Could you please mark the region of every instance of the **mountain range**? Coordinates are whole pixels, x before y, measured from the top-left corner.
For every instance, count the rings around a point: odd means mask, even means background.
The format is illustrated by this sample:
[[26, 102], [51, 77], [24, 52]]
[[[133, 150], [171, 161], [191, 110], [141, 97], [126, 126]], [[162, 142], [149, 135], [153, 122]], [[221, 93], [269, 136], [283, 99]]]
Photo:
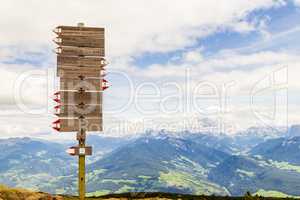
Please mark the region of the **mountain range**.
[[[177, 133], [168, 132], [163, 130], [158, 132], [151, 131], [136, 137], [115, 138], [89, 134], [87, 143], [93, 146], [93, 156], [89, 157], [87, 163], [87, 191], [89, 195], [99, 195], [111, 193], [134, 192], [168, 192], [194, 194], [237, 195], [243, 195], [248, 191], [252, 193], [280, 195], [300, 196], [300, 154], [298, 154], [300, 147], [300, 127], [296, 125], [290, 128], [288, 132], [281, 129], [262, 128], [254, 127], [233, 136], [222, 134], [181, 132]], [[12, 138], [0, 140], [0, 183], [13, 187], [21, 187], [57, 194], [75, 194], [77, 186], [77, 158], [68, 155], [64, 152], [71, 144], [70, 142], [60, 143], [30, 138]]]

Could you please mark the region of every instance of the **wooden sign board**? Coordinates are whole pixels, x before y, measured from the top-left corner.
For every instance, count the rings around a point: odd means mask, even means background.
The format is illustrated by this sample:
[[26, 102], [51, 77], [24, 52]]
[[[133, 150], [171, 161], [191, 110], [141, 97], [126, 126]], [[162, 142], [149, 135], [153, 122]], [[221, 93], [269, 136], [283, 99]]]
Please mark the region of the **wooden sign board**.
[[71, 36], [87, 36], [104, 39], [105, 30], [104, 28], [90, 27], [83, 27], [65, 26], [58, 26], [54, 31], [57, 35], [62, 36], [66, 36], [64, 35]]
[[88, 105], [98, 105], [102, 104], [102, 92], [87, 92], [69, 91], [61, 91], [59, 92], [60, 96], [60, 99], [61, 105], [77, 105], [81, 104]]
[[[65, 118], [60, 118], [60, 124], [59, 131], [62, 132], [77, 132], [77, 131], [82, 129], [86, 131], [103, 131], [102, 120], [102, 118], [91, 118], [79, 119], [73, 118], [75, 119]], [[83, 123], [80, 122], [82, 121]]]
[[78, 57], [62, 56], [58, 55], [60, 56], [57, 56], [57, 62], [58, 68], [65, 66], [78, 67], [101, 68], [105, 67], [106, 63], [104, 58], [98, 57]]
[[[59, 97], [60, 103], [58, 116], [60, 117], [58, 130], [62, 132], [76, 132], [80, 130], [91, 131], [102, 131], [102, 82], [101, 77], [106, 64], [104, 59], [105, 53], [105, 32], [104, 28], [100, 28], [77, 26], [59, 26], [54, 31], [57, 35], [55, 41], [59, 46], [57, 49], [57, 74], [61, 79]], [[80, 150], [75, 147], [73, 149], [75, 154], [80, 154]]]
[[65, 78], [70, 79], [75, 78], [73, 79], [82, 77], [90, 79], [91, 78], [96, 79], [100, 77], [101, 77], [102, 71], [101, 69], [93, 70], [95, 69], [89, 69], [85, 68], [83, 71], [83, 68], [79, 67], [72, 67], [70, 68], [58, 68], [57, 71], [57, 76], [63, 78]]
[[66, 70], [70, 71], [70, 70], [74, 73], [94, 73], [99, 79], [101, 71], [105, 69], [104, 68], [92, 67], [83, 67], [67, 66], [61, 66], [57, 68], [58, 71], [62, 70]]
[[104, 57], [105, 55], [105, 48], [95, 48], [81, 47], [63, 46], [57, 48], [56, 53], [63, 56], [99, 56]]
[[102, 91], [102, 80], [100, 79], [86, 79], [82, 80], [78, 78], [76, 79], [61, 78], [60, 81], [60, 90], [77, 90], [77, 91], [81, 89], [81, 90], [90, 91]]
[[84, 47], [99, 48], [103, 48], [105, 47], [105, 43], [104, 39], [87, 36], [76, 36], [62, 35], [55, 39], [55, 43], [56, 43], [61, 46], [69, 46]]
[[71, 118], [78, 117], [82, 116], [90, 118], [102, 118], [102, 105], [62, 105], [61, 107], [60, 105], [59, 113], [55, 114], [58, 116], [63, 118], [67, 117]]

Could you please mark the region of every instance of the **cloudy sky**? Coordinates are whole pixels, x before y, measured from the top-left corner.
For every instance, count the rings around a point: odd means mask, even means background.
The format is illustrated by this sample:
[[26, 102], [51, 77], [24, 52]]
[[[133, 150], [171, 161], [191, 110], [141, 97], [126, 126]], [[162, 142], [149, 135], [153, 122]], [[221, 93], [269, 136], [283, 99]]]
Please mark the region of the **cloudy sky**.
[[140, 133], [148, 129], [158, 130], [163, 129], [175, 131], [189, 130], [194, 131], [212, 129], [218, 132], [234, 133], [252, 126], [266, 126], [270, 127], [287, 126], [298, 123], [300, 119], [300, 108], [299, 104], [300, 84], [299, 79], [300, 67], [300, 0], [228, 0], [224, 1], [210, 0], [126, 0], [62, 0], [29, 0], [25, 1], [9, 0], [1, 0], [0, 16], [0, 102], [1, 106], [0, 121], [1, 137], [27, 136], [54, 139], [72, 138], [73, 134], [59, 134], [51, 130], [51, 122], [54, 121], [52, 95], [57, 89], [58, 80], [55, 78], [56, 56], [53, 52], [55, 45], [52, 40], [55, 36], [52, 30], [59, 25], [75, 25], [79, 22], [84, 22], [86, 26], [106, 27], [106, 40], [107, 58], [110, 63], [107, 67], [107, 78], [112, 86], [105, 92], [104, 112], [105, 130], [103, 134], [110, 135], [122, 135]]

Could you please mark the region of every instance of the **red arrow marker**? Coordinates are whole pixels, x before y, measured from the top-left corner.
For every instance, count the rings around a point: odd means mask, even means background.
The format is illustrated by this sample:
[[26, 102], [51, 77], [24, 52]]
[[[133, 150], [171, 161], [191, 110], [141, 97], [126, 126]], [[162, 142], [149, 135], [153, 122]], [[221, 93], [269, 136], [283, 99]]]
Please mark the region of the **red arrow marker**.
[[59, 131], [60, 131], [60, 128], [56, 127], [52, 127], [54, 130]]
[[51, 124], [56, 125], [52, 127], [54, 130], [59, 131], [60, 131], [60, 119], [59, 119], [55, 121]]
[[61, 105], [58, 105], [53, 108], [56, 110], [60, 109]]
[[60, 123], [60, 119], [57, 120], [52, 123], [53, 124], [59, 124]]
[[110, 87], [110, 86], [107, 80], [103, 79], [102, 80], [103, 84], [102, 89], [103, 91]]
[[56, 101], [54, 102], [60, 103], [61, 102], [60, 99], [56, 98], [52, 100]]
[[60, 99], [59, 98], [60, 92], [58, 91], [59, 92], [55, 92], [54, 95], [55, 97], [56, 95], [55, 99], [53, 99], [55, 102], [60, 103]]
[[59, 114], [59, 110], [61, 107], [61, 105], [58, 105], [54, 107], [55, 111], [55, 113], [54, 114], [58, 116]]
[[103, 86], [102, 89], [103, 91], [107, 89], [108, 88], [110, 87], [107, 86]]

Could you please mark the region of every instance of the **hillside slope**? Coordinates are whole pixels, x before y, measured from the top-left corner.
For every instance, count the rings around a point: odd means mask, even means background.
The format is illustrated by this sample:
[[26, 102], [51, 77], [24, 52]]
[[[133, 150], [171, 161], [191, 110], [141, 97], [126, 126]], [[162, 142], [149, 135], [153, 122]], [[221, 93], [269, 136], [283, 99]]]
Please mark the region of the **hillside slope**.
[[[261, 200], [264, 199], [271, 200], [282, 199], [280, 198], [275, 198], [263, 197], [255, 195], [256, 196], [251, 196], [247, 195], [243, 197], [227, 197], [229, 196], [224, 197], [216, 196], [194, 195], [181, 194], [169, 193], [161, 193], [155, 192], [157, 193], [134, 193], [112, 194], [103, 196], [95, 197], [87, 197], [86, 200], [115, 200], [119, 199], [126, 200], [135, 200], [133, 199], [142, 200], [140, 199], [147, 200], [167, 200], [171, 199], [192, 200], [240, 200], [249, 199], [253, 200], [257, 199]], [[78, 197], [74, 196], [55, 196], [48, 194], [40, 192], [35, 192], [27, 190], [21, 189], [11, 188], [1, 185], [0, 186], [0, 200], [78, 200]], [[288, 198], [291, 199], [293, 198]]]
[[[256, 143], [252, 141], [244, 148], [238, 143], [245, 144], [245, 139], [242, 143], [240, 138], [229, 138], [223, 135], [219, 136], [212, 135], [184, 133], [178, 135], [174, 133], [167, 133], [162, 131], [156, 134], [147, 134], [134, 138], [115, 139], [96, 136], [90, 137], [90, 142], [95, 152], [87, 162], [87, 191], [89, 196], [129, 192], [164, 192], [168, 193], [218, 195], [243, 195], [246, 191], [276, 195], [286, 194], [300, 196], [300, 164], [297, 164], [300, 141], [297, 137], [272, 139], [266, 141], [260, 140], [263, 145], [256, 144], [254, 148], [249, 148]], [[55, 194], [76, 194], [77, 182], [77, 158], [66, 155], [65, 150], [71, 144], [57, 143], [26, 138], [0, 139], [0, 150], [7, 152], [0, 155], [0, 183], [12, 187], [25, 188]]]
[[10, 188], [3, 185], [0, 185], [0, 200], [62, 200], [65, 198], [58, 196], [53, 196], [45, 193], [39, 192], [34, 192], [27, 190], [14, 188]]
[[260, 144], [259, 144], [249, 152], [253, 155], [258, 155], [263, 157], [267, 159], [270, 159], [278, 161], [283, 161], [291, 163], [291, 164], [300, 165], [300, 156], [299, 152], [300, 148], [300, 137], [295, 137], [291, 138], [280, 138], [269, 140]]
[[152, 191], [168, 192], [198, 194], [210, 194], [227, 195], [229, 194], [226, 189], [208, 180], [207, 175], [209, 170], [231, 155], [225, 153], [206, 146], [201, 146], [192, 141], [183, 139], [166, 137], [167, 138], [140, 138], [133, 143], [124, 147], [118, 149], [102, 159], [89, 166], [88, 177], [91, 177], [88, 182], [89, 188], [88, 192], [97, 191], [100, 187], [102, 190], [97, 192], [104, 194], [110, 191], [114, 193], [131, 192], [154, 192]]

